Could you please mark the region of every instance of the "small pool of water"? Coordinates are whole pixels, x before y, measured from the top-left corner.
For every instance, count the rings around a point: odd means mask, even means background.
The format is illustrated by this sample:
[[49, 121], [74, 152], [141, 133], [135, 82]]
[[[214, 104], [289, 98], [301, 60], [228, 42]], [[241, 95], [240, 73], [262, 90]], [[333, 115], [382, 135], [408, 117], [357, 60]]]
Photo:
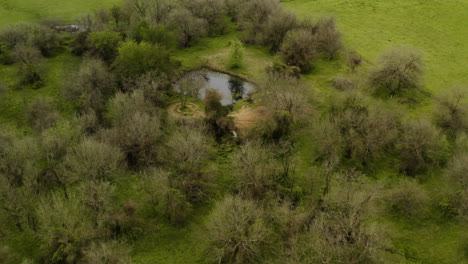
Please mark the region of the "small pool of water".
[[218, 91], [222, 96], [221, 103], [224, 105], [231, 105], [244, 98], [248, 97], [255, 90], [253, 84], [242, 80], [242, 79], [226, 74], [218, 72], [210, 71], [203, 71], [199, 73], [204, 76], [206, 81], [206, 85], [201, 89], [199, 94], [199, 98], [204, 99], [205, 97], [206, 89], [212, 88]]

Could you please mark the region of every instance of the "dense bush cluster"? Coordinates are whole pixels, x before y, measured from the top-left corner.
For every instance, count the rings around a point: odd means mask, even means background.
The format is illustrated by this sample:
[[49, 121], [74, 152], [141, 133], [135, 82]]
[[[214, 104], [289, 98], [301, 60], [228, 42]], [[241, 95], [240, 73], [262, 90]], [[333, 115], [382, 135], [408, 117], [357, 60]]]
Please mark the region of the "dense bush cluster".
[[[37, 97], [27, 105], [25, 131], [0, 124], [0, 238], [9, 242], [0, 246], [0, 259], [10, 263], [132, 263], [132, 245], [144, 236], [167, 228], [180, 229], [202, 212], [208, 215], [195, 223], [202, 229], [205, 252], [202, 263], [389, 263], [387, 256], [404, 257], [406, 253], [391, 243], [391, 228], [386, 229], [378, 218], [387, 215], [408, 221], [421, 220], [435, 210], [446, 221], [465, 221], [468, 216], [468, 137], [468, 110], [463, 89], [456, 89], [437, 98], [439, 109], [432, 119], [408, 114], [406, 107], [390, 98], [418, 96], [423, 87], [422, 75], [424, 71], [422, 55], [409, 48], [390, 49], [368, 72], [358, 67], [366, 62], [358, 53], [344, 51], [335, 18], [300, 19], [285, 9], [275, 0], [126, 0], [123, 4], [79, 17], [79, 32], [63, 32], [53, 23], [13, 25], [0, 30], [0, 64], [18, 64], [19, 87], [37, 89], [48, 84], [45, 59], [65, 50], [82, 57], [78, 68], [64, 82], [59, 98]], [[222, 35], [230, 30], [237, 30], [240, 38], [231, 42], [228, 66], [234, 69], [243, 68], [244, 50], [252, 44], [266, 47], [283, 60], [267, 67], [264, 78], [258, 78], [254, 100], [257, 107], [265, 110], [263, 122], [247, 133], [231, 133], [236, 129], [229, 108], [221, 104], [221, 96], [215, 89], [207, 89], [204, 101], [194, 101], [202, 110], [198, 118], [173, 116], [167, 109], [177, 101], [184, 112], [207, 83], [205, 77], [196, 71], [183, 72], [182, 64], [173, 58], [174, 51], [197, 45], [201, 38]], [[343, 60], [349, 68], [349, 73], [326, 81], [340, 91], [329, 90], [324, 101], [299, 77], [313, 69], [314, 61]], [[441, 194], [430, 195], [421, 184], [440, 175], [451, 185]], [[397, 182], [389, 187], [380, 180], [388, 174]], [[64, 101], [72, 104], [72, 113], [62, 110]], [[20, 250], [14, 248], [15, 243], [24, 243]]]

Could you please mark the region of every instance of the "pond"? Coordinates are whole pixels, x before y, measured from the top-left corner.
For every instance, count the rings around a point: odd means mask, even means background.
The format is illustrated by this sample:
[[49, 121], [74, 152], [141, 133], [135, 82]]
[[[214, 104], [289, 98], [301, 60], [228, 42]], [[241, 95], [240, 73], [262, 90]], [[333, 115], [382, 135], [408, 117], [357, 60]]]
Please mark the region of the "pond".
[[221, 103], [224, 105], [231, 105], [242, 99], [247, 97], [254, 92], [254, 85], [239, 78], [226, 74], [218, 72], [210, 71], [203, 71], [199, 73], [202, 74], [206, 81], [206, 85], [201, 89], [199, 94], [199, 98], [204, 99], [205, 97], [206, 90], [210, 88], [217, 90], [222, 96]]

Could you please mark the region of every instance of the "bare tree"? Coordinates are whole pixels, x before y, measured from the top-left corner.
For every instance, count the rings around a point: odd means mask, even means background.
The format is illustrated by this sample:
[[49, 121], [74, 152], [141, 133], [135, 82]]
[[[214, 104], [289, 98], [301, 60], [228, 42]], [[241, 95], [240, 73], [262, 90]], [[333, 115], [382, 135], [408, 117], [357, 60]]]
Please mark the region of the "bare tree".
[[260, 199], [268, 195], [268, 192], [274, 191], [276, 186], [276, 178], [278, 173], [272, 153], [271, 155], [272, 150], [258, 142], [248, 142], [240, 148], [232, 157], [232, 167], [233, 165], [232, 174], [236, 181], [236, 186], [237, 190], [243, 197]]
[[265, 250], [268, 246], [271, 236], [271, 232], [262, 218], [263, 211], [255, 202], [237, 197], [228, 196], [222, 201], [216, 203], [215, 207], [211, 213], [206, 226], [208, 231], [207, 238], [209, 245], [208, 251], [213, 260], [219, 263], [255, 263], [265, 255]]
[[95, 140], [90, 138], [85, 138], [82, 142], [73, 149], [65, 158], [63, 166], [63, 173], [68, 176], [70, 182], [80, 181], [86, 179], [97, 181], [100, 180], [109, 180], [119, 169], [124, 156], [118, 148]]

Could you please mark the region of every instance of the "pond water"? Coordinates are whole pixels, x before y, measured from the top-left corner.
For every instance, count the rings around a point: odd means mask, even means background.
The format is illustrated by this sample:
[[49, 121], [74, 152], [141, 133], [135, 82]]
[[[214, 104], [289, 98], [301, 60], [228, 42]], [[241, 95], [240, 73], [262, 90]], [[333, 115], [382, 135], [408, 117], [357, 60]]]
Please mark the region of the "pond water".
[[206, 85], [201, 89], [199, 94], [199, 98], [204, 99], [205, 97], [206, 89], [212, 88], [218, 91], [222, 96], [221, 103], [224, 105], [231, 105], [241, 99], [248, 97], [255, 90], [253, 84], [246, 82], [239, 78], [226, 74], [218, 72], [210, 71], [204, 71], [199, 73], [202, 74], [206, 81]]

